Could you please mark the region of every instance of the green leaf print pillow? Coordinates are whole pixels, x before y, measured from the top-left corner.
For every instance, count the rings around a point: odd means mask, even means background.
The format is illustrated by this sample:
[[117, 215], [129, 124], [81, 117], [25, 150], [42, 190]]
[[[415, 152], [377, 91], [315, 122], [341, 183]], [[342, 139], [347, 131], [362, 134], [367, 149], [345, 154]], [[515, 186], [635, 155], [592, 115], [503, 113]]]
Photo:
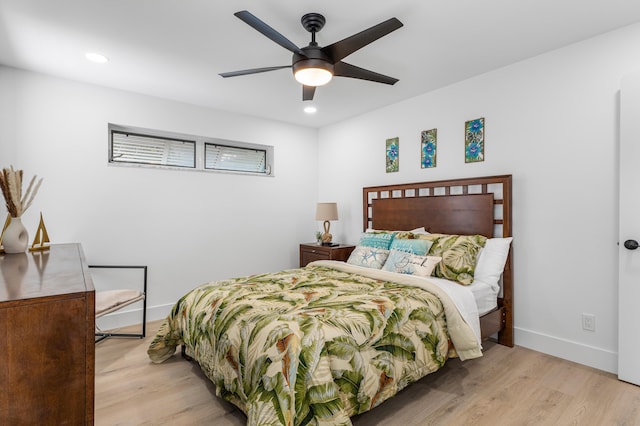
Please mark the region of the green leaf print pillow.
[[420, 235], [419, 237], [433, 242], [429, 250], [428, 255], [441, 257], [442, 261], [437, 265], [432, 275], [454, 281], [467, 286], [473, 282], [476, 262], [478, 255], [486, 242], [487, 238], [481, 235], [457, 235], [435, 234]]

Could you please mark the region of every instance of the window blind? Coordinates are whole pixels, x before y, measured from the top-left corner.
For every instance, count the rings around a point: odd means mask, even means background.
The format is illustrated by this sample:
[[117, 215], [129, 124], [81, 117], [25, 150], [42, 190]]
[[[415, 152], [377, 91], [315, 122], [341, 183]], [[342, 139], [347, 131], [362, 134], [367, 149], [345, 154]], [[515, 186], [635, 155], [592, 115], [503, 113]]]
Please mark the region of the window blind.
[[267, 174], [266, 165], [266, 150], [253, 149], [249, 148], [235, 147], [217, 144], [205, 143], [205, 169], [235, 171]]
[[134, 163], [180, 167], [195, 168], [195, 141], [173, 139], [113, 131], [112, 134], [112, 142], [111, 161], [116, 162]]

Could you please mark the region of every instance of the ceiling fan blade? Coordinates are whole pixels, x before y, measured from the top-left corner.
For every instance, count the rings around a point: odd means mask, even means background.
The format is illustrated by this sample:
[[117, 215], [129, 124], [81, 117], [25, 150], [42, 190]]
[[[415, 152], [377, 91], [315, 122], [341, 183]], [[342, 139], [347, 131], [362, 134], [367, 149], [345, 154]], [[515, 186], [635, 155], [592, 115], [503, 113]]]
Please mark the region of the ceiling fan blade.
[[399, 81], [398, 79], [381, 74], [362, 68], [340, 61], [334, 65], [334, 76], [354, 78], [392, 85]]
[[219, 75], [225, 78], [246, 75], [260, 73], [265, 72], [287, 68], [291, 68], [291, 65], [287, 65], [285, 66], [281, 66], [267, 67], [235, 71], [231, 72], [221, 73]]
[[339, 61], [361, 48], [386, 35], [404, 26], [398, 19], [394, 17], [361, 32], [322, 48], [323, 52], [331, 57], [334, 63]]
[[316, 88], [316, 86], [309, 86], [303, 85], [303, 101], [309, 101], [313, 100], [314, 95]]
[[291, 52], [306, 56], [300, 48], [277, 31], [249, 12], [245, 10], [234, 13], [234, 15], [273, 41]]

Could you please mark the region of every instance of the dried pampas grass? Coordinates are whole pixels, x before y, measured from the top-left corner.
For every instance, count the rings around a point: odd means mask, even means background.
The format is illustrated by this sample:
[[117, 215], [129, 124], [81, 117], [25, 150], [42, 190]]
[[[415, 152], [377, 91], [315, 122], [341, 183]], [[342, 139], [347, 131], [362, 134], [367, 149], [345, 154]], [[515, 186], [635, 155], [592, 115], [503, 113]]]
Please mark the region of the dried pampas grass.
[[12, 165], [10, 168], [4, 168], [0, 174], [0, 185], [5, 201], [7, 210], [11, 217], [20, 217], [29, 208], [33, 201], [42, 181], [42, 178], [35, 183], [37, 176], [35, 176], [31, 179], [26, 192], [23, 197], [22, 190], [22, 184], [23, 170], [14, 170]]

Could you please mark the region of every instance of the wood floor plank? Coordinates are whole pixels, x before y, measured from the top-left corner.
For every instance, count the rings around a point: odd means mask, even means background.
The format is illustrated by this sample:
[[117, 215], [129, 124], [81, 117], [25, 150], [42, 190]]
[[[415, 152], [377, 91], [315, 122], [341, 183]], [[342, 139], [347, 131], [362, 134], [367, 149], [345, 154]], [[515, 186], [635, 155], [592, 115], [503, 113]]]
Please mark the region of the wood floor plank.
[[[509, 348], [485, 341], [484, 357], [463, 362], [457, 359], [450, 360], [441, 370], [409, 386], [394, 397], [373, 410], [352, 418], [354, 426], [492, 425], [506, 426], [517, 425], [640, 425], [640, 387], [618, 381], [614, 375], [520, 347]], [[178, 354], [159, 365], [152, 364], [147, 357], [146, 350], [160, 324], [159, 320], [147, 325], [149, 335], [144, 339], [112, 338], [96, 344], [96, 425], [199, 425], [238, 426], [246, 424], [246, 417], [232, 405], [216, 397], [215, 388], [199, 369]]]

